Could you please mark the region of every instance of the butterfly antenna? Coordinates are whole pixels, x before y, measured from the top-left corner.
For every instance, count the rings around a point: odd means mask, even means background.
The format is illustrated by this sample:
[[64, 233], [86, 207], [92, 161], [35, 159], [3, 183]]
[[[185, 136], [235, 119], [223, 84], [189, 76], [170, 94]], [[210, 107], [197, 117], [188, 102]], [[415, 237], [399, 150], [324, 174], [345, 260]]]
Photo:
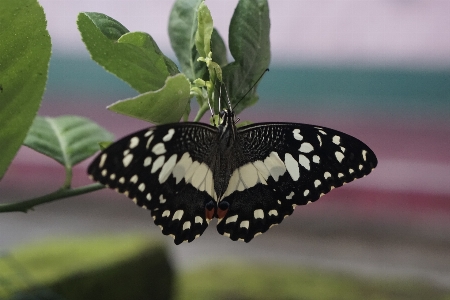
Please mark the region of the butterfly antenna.
[[[238, 102], [234, 105], [233, 109], [241, 102], [254, 87], [258, 84], [261, 79], [265, 74], [265, 73], [269, 71], [269, 68], [267, 68], [267, 69], [263, 71], [263, 72], [253, 85], [251, 87]], [[231, 109], [231, 105], [230, 103], [230, 107]]]
[[234, 108], [232, 108], [228, 92], [224, 84], [224, 89], [226, 94], [228, 106], [230, 110], [231, 113], [233, 109]]

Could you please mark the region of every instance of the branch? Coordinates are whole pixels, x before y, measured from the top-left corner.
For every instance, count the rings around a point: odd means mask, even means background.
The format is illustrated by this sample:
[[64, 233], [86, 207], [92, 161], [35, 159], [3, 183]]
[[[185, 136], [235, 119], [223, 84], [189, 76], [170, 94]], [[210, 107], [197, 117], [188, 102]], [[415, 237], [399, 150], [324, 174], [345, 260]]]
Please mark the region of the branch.
[[16, 203], [9, 203], [0, 205], [0, 212], [26, 212], [31, 209], [38, 205], [50, 202], [91, 192], [101, 189], [105, 188], [105, 186], [98, 183], [88, 185], [72, 189], [70, 188], [62, 188], [52, 193], [42, 196], [23, 201]]

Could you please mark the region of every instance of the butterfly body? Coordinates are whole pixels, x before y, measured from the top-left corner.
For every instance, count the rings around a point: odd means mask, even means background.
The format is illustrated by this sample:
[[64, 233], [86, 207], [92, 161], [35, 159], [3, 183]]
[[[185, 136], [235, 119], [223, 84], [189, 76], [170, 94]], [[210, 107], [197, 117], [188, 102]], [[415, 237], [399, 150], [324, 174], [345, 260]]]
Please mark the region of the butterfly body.
[[258, 123], [239, 128], [235, 126], [234, 114], [224, 109], [221, 113], [221, 122], [217, 127], [204, 124], [191, 122], [160, 125], [134, 133], [116, 142], [99, 154], [89, 167], [88, 172], [93, 179], [128, 196], [138, 205], [151, 211], [155, 224], [161, 227], [163, 234], [172, 235], [176, 244], [186, 241], [190, 242], [202, 234], [213, 217], [218, 218], [217, 232], [236, 240], [250, 241], [253, 237], [266, 231], [292, 213], [296, 205], [302, 205], [315, 201], [332, 189], [368, 174], [377, 164], [376, 156], [364, 143], [346, 134], [332, 129], [297, 123]]

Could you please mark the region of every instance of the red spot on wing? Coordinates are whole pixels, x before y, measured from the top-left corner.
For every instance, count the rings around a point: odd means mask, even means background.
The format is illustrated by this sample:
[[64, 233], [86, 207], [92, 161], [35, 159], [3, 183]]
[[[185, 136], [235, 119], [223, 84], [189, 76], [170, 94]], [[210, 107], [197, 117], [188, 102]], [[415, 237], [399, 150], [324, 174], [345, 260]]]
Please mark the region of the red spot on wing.
[[206, 219], [210, 220], [214, 218], [215, 210], [215, 208], [213, 208], [209, 209], [205, 208], [205, 213]]
[[217, 210], [217, 217], [219, 220], [224, 218], [228, 211], [228, 209], [224, 210], [221, 210], [219, 207]]

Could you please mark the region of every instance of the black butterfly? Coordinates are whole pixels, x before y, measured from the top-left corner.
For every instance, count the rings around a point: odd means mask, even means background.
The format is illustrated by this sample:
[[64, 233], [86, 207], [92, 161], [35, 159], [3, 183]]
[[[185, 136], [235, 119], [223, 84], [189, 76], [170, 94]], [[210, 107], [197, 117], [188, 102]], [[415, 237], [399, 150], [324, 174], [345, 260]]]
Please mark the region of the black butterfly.
[[230, 110], [224, 110], [219, 114], [221, 122], [217, 127], [195, 122], [175, 123], [156, 126], [132, 134], [114, 143], [96, 157], [89, 167], [88, 172], [91, 178], [129, 197], [138, 205], [151, 211], [155, 224], [161, 227], [163, 234], [173, 236], [175, 244], [192, 241], [203, 233], [211, 219], [218, 218], [217, 232], [236, 240], [248, 242], [291, 214], [297, 205], [304, 205], [315, 201], [333, 189], [370, 173], [377, 164], [377, 158], [371, 149], [356, 138], [335, 130], [311, 125], [291, 123], [258, 123], [239, 128], [235, 126], [235, 115]]

